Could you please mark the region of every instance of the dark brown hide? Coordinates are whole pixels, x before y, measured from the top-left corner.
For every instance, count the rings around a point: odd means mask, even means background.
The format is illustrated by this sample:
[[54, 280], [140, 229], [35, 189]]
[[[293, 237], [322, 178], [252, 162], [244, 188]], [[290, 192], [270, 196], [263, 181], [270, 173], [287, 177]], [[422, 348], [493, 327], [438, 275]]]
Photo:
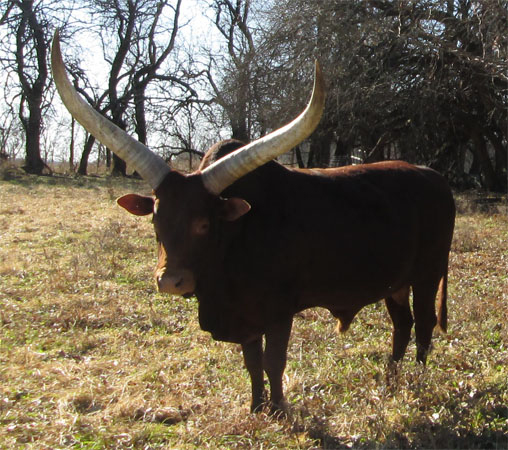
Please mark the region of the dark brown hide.
[[[252, 408], [257, 410], [264, 401], [263, 368], [270, 379], [272, 404], [279, 405], [283, 399], [282, 380], [292, 319], [295, 313], [314, 306], [325, 307], [340, 320], [340, 331], [346, 331], [358, 310], [384, 298], [394, 325], [392, 358], [399, 360], [404, 355], [410, 336], [414, 316], [418, 360], [424, 363], [436, 322], [435, 298], [441, 283], [439, 307], [440, 327], [446, 329], [446, 283], [448, 259], [454, 224], [455, 209], [451, 192], [445, 180], [433, 170], [396, 161], [329, 169], [289, 169], [270, 161], [226, 188], [220, 199], [206, 192], [197, 173], [187, 176], [172, 171], [156, 191], [154, 226], [165, 255], [158, 269], [177, 273], [175, 280], [186, 285], [187, 292], [175, 291], [181, 294], [195, 294], [198, 299], [200, 326], [218, 340], [241, 343], [252, 382]], [[235, 141], [211, 148], [203, 165], [242, 145]], [[244, 209], [232, 219], [225, 211], [238, 208], [242, 198]], [[409, 289], [413, 290], [413, 313], [409, 304]], [[263, 334], [266, 340], [266, 348], [262, 347]], [[192, 277], [192, 283], [187, 283], [186, 277]]]

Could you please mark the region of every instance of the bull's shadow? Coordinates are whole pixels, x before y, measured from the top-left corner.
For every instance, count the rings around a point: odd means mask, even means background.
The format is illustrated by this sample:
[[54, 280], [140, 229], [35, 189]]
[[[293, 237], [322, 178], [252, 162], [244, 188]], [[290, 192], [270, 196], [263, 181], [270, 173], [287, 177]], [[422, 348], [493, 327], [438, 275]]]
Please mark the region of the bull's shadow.
[[[438, 421], [432, 419], [428, 414], [422, 413], [415, 417], [415, 421], [410, 425], [402, 430], [388, 429], [383, 430], [383, 436], [378, 439], [370, 439], [359, 436], [336, 436], [325, 419], [315, 417], [307, 418], [307, 424], [293, 425], [294, 431], [307, 433], [309, 437], [316, 440], [318, 444], [315, 449], [428, 449], [488, 449], [499, 450], [508, 448], [508, 430], [505, 426], [505, 431], [488, 429], [486, 425], [479, 431], [468, 429], [468, 423], [461, 424], [463, 411], [450, 408], [448, 417]], [[466, 410], [477, 409], [477, 415], [484, 417], [485, 424], [501, 421], [508, 424], [508, 406], [500, 404], [497, 406], [477, 408], [479, 402], [487, 396], [491, 395], [501, 398], [501, 392], [490, 389], [476, 392], [475, 397], [460, 399], [467, 403]]]

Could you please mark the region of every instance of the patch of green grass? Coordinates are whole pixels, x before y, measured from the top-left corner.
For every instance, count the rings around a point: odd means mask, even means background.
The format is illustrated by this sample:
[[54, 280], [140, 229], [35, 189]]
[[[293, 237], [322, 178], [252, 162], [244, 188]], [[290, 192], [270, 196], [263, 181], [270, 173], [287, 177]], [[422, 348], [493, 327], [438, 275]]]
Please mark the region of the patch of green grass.
[[482, 448], [503, 449], [508, 447], [508, 293], [506, 263], [508, 256], [508, 217], [496, 211], [490, 214], [467, 207], [467, 198], [463, 196], [450, 261], [448, 335], [435, 333], [427, 368], [415, 363], [415, 344], [411, 341], [405, 360], [394, 368], [387, 363], [391, 345], [391, 323], [382, 301], [361, 311], [346, 334], [336, 334], [334, 318], [325, 309], [306, 310], [295, 318], [284, 382], [290, 414], [285, 418], [249, 414], [250, 384], [239, 346], [216, 342], [198, 328], [196, 300], [159, 295], [151, 278], [157, 257], [150, 218], [134, 218], [115, 205], [115, 198], [129, 191], [149, 192], [142, 182], [98, 178], [16, 177], [0, 183], [0, 448], [38, 449], [45, 448], [201, 448]]

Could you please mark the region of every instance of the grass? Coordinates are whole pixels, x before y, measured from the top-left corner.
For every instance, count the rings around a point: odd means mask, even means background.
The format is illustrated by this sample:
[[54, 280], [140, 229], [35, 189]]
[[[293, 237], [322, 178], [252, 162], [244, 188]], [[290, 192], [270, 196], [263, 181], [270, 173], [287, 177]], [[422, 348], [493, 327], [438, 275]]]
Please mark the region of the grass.
[[114, 449], [199, 448], [475, 448], [508, 449], [508, 217], [501, 208], [477, 211], [471, 196], [458, 196], [459, 213], [450, 264], [449, 334], [434, 333], [434, 348], [426, 368], [414, 363], [414, 342], [396, 371], [388, 367], [392, 327], [382, 302], [361, 311], [346, 334], [336, 335], [335, 322], [325, 309], [306, 310], [295, 319], [284, 385], [291, 412], [286, 420], [249, 413], [250, 386], [239, 346], [216, 342], [198, 328], [196, 300], [158, 295], [151, 278], [155, 262], [155, 246], [149, 218], [133, 218], [115, 205], [114, 198], [129, 191], [147, 192], [146, 186], [139, 182], [104, 178], [14, 177], [0, 184], [0, 448], [47, 449], [59, 448]]

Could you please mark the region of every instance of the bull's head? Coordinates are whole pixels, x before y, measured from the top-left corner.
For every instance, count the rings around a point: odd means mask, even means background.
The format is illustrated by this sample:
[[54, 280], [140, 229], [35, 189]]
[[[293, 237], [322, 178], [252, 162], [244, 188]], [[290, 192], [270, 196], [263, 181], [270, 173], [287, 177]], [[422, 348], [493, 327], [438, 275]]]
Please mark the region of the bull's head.
[[67, 77], [61, 54], [58, 31], [53, 40], [52, 57], [52, 70], [56, 86], [64, 104], [75, 119], [89, 132], [137, 171], [153, 188], [154, 198], [130, 194], [117, 199], [119, 204], [133, 214], [140, 215], [153, 214], [153, 221], [159, 248], [159, 259], [155, 274], [159, 291], [181, 295], [193, 293], [196, 286], [196, 276], [200, 271], [200, 266], [207, 263], [201, 256], [207, 254], [206, 247], [212, 250], [221, 222], [237, 220], [250, 210], [250, 206], [245, 200], [237, 198], [220, 198], [221, 192], [241, 177], [265, 163], [286, 152], [301, 142], [313, 132], [321, 117], [325, 102], [324, 83], [319, 67], [316, 62], [314, 87], [312, 96], [305, 110], [293, 121], [281, 128], [236, 150], [202, 170], [186, 175], [171, 169], [164, 160], [97, 112], [78, 95]]

